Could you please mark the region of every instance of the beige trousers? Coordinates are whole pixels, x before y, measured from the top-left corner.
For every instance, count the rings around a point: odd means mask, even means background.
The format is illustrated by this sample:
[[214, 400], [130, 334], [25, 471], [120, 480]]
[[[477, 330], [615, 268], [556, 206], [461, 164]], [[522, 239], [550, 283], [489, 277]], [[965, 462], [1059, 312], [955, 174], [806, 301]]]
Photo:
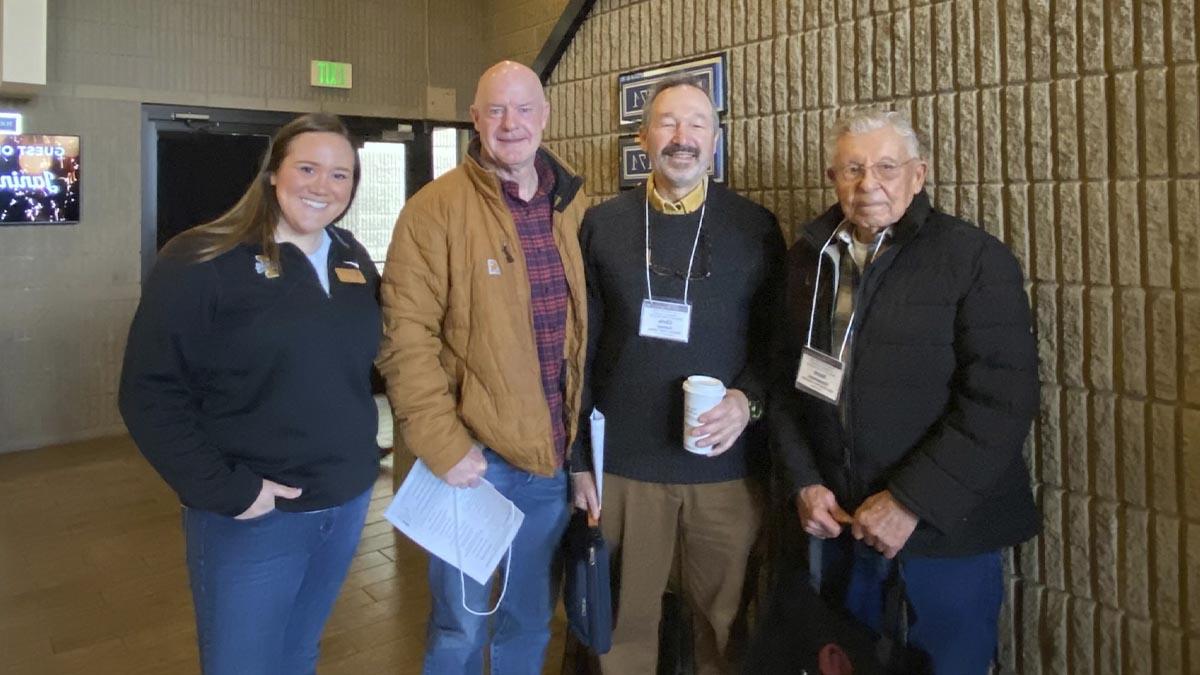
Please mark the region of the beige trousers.
[[761, 498], [749, 479], [698, 485], [648, 483], [605, 474], [601, 528], [610, 550], [617, 603], [612, 650], [598, 660], [605, 675], [652, 675], [656, 674], [661, 603], [679, 544], [680, 576], [683, 596], [694, 612], [696, 675], [715, 675], [729, 672], [727, 649], [731, 626], [739, 609], [749, 553], [758, 536], [761, 519]]

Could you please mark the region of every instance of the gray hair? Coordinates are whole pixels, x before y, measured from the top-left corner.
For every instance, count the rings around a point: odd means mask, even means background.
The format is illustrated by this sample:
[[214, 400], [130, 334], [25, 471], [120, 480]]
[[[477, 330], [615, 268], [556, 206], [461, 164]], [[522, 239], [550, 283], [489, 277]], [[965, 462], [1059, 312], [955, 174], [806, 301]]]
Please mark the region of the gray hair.
[[922, 143], [907, 117], [901, 112], [889, 110], [869, 109], [850, 113], [837, 119], [829, 129], [826, 139], [826, 166], [832, 166], [838, 140], [844, 136], [867, 133], [890, 126], [902, 139], [911, 158], [924, 158]]
[[651, 91], [643, 106], [643, 113], [638, 130], [643, 132], [647, 129], [653, 104], [657, 97], [667, 90], [682, 86], [694, 87], [702, 92], [708, 100], [712, 109], [713, 127], [714, 134], [719, 127], [719, 115], [716, 106], [706, 88], [703, 80], [698, 75], [682, 74], [669, 75], [658, 82]]

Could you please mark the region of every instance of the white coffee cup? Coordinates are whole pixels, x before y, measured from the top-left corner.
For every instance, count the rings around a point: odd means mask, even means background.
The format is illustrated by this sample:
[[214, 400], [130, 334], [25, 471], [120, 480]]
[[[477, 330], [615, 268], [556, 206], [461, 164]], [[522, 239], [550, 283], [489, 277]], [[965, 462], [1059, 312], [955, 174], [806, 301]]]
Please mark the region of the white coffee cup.
[[683, 385], [684, 399], [683, 442], [684, 448], [691, 453], [706, 455], [712, 450], [712, 446], [698, 447], [695, 443], [705, 436], [693, 436], [692, 431], [701, 424], [697, 417], [717, 406], [723, 399], [727, 390], [719, 379], [702, 375], [694, 375], [687, 378]]

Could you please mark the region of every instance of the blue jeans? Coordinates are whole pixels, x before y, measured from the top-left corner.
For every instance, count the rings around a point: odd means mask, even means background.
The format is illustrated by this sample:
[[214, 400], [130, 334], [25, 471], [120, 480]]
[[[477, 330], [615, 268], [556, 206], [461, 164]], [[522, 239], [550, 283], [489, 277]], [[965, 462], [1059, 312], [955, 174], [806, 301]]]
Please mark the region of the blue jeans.
[[[902, 553], [897, 557], [909, 607], [908, 643], [928, 653], [936, 674], [986, 675], [997, 650], [997, 623], [1004, 592], [1002, 562], [999, 550], [971, 556], [942, 558], [907, 556]], [[892, 563], [870, 548], [845, 536], [832, 540], [811, 540], [814, 565], [814, 583], [826, 597], [835, 596], [851, 614], [878, 634], [882, 623], [884, 588]]]
[[[472, 615], [462, 607], [463, 592], [458, 569], [431, 555], [429, 562], [429, 580], [432, 597], [432, 607], [428, 627], [424, 669], [426, 675], [478, 674], [483, 672], [483, 648], [490, 638], [490, 662], [492, 675], [540, 674], [550, 636], [549, 622], [557, 599], [551, 573], [552, 564], [570, 515], [566, 473], [561, 469], [549, 478], [528, 473], [512, 466], [491, 450], [484, 450], [488, 465], [485, 478], [524, 513], [524, 519], [513, 542], [507, 589], [497, 612], [490, 617]], [[488, 585], [481, 585], [465, 576], [466, 604], [475, 611], [488, 611], [493, 605], [493, 588], [500, 573]], [[505, 563], [502, 559], [498, 570], [503, 571]]]
[[358, 545], [370, 499], [370, 490], [340, 506], [313, 512], [289, 513], [275, 510], [259, 517], [242, 521], [207, 511], [185, 508], [183, 514], [189, 576], [195, 609], [202, 672], [206, 675], [306, 675], [315, 673], [319, 638]]

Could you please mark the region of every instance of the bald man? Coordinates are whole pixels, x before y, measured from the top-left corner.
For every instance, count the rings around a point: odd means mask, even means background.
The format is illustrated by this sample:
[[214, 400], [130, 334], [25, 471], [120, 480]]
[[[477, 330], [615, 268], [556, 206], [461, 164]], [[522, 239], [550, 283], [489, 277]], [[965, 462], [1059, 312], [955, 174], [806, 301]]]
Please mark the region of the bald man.
[[424, 668], [427, 674], [482, 673], [484, 645], [491, 641], [491, 673], [541, 673], [554, 600], [550, 580], [551, 559], [565, 529], [570, 511], [564, 462], [578, 425], [587, 317], [578, 230], [586, 203], [581, 177], [540, 143], [550, 112], [539, 78], [526, 66], [506, 61], [489, 68], [480, 78], [471, 113], [478, 134], [461, 165], [424, 187], [407, 202], [396, 224], [383, 279], [384, 338], [378, 362], [405, 444], [436, 474], [453, 487], [472, 490], [485, 478], [525, 514], [512, 548], [506, 590], [488, 629], [493, 584], [479, 585], [439, 559], [430, 557], [429, 581], [433, 597]]

